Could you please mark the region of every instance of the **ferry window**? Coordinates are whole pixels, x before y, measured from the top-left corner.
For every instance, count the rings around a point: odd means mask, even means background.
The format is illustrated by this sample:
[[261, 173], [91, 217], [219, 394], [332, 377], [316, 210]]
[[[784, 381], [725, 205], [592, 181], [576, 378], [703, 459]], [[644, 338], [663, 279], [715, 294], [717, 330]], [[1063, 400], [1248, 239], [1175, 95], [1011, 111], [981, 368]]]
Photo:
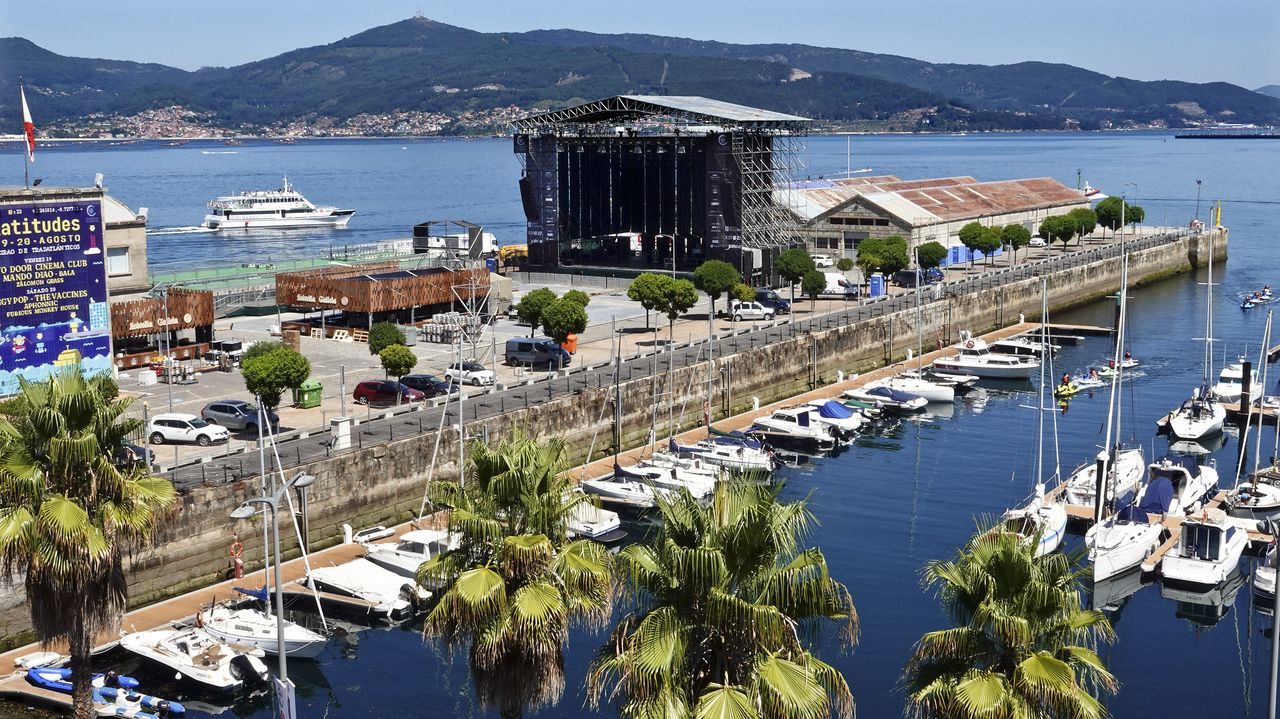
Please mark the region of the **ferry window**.
[[127, 275], [131, 273], [130, 267], [129, 250], [127, 247], [116, 247], [114, 248], [107, 248], [107, 272], [109, 276]]

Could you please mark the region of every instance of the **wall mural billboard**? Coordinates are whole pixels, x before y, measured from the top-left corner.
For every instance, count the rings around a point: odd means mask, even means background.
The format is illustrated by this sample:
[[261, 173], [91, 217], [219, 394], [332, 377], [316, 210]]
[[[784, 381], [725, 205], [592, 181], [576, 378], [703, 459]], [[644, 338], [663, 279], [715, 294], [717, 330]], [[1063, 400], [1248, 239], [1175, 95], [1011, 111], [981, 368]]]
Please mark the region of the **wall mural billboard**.
[[19, 378], [42, 380], [56, 368], [79, 364], [87, 377], [111, 369], [110, 327], [103, 247], [103, 219], [100, 199], [0, 205], [0, 396], [15, 394], [19, 389]]

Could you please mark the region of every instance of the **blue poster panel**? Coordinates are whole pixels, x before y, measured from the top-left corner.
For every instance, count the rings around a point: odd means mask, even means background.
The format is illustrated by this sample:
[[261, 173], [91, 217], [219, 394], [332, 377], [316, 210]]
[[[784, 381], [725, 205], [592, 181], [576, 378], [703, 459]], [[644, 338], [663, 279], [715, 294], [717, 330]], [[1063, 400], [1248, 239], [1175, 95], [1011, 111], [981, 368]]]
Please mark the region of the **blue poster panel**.
[[19, 389], [19, 376], [35, 381], [46, 377], [57, 367], [79, 365], [87, 376], [111, 370], [110, 329], [103, 244], [103, 224], [100, 200], [92, 200], [0, 205], [0, 396], [15, 394]]

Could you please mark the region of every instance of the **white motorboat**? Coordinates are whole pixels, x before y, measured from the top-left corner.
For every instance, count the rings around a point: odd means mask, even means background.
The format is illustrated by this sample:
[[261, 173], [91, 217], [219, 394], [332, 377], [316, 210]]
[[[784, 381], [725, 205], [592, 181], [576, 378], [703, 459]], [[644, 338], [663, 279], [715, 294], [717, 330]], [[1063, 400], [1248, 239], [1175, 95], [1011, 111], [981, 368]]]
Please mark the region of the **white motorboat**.
[[754, 419], [750, 433], [766, 436], [773, 441], [790, 442], [825, 449], [834, 448], [835, 438], [828, 427], [813, 422], [809, 408], [791, 407], [775, 410], [771, 414]]
[[670, 464], [662, 464], [659, 459], [657, 463], [642, 462], [628, 467], [622, 467], [617, 470], [621, 476], [649, 485], [655, 488], [674, 492], [684, 489], [696, 498], [708, 497], [714, 490], [716, 482], [715, 477]]
[[1225, 425], [1226, 412], [1206, 386], [1201, 386], [1175, 410], [1168, 415], [1167, 422], [1169, 431], [1174, 437], [1184, 440], [1196, 440], [1221, 433]]
[[1247, 532], [1230, 522], [1225, 512], [1215, 507], [1187, 517], [1182, 524], [1181, 534], [1177, 547], [1161, 559], [1161, 573], [1164, 580], [1203, 586], [1214, 586], [1224, 581], [1235, 570], [1248, 542]]
[[430, 529], [423, 529], [405, 532], [396, 543], [363, 544], [366, 552], [365, 559], [387, 570], [406, 578], [415, 579], [420, 566], [427, 561], [457, 547], [461, 537], [457, 533], [452, 534], [446, 531]]
[[962, 341], [953, 347], [958, 350], [958, 354], [933, 360], [933, 367], [944, 372], [956, 372], [975, 375], [981, 378], [1029, 380], [1039, 369], [1041, 362], [1033, 356], [1011, 355], [991, 352], [985, 340], [973, 337], [970, 333], [964, 332]]
[[355, 210], [316, 206], [296, 191], [286, 177], [280, 189], [261, 191], [246, 191], [237, 195], [221, 196], [209, 202], [209, 213], [204, 217], [203, 226], [211, 230], [252, 229], [290, 229], [316, 227], [344, 228], [354, 214]]
[[709, 463], [718, 465], [730, 471], [739, 472], [771, 472], [777, 467], [773, 457], [760, 441], [746, 437], [733, 437], [713, 436], [684, 446], [671, 440], [668, 446], [671, 452], [681, 456], [697, 456]]
[[1045, 352], [1056, 353], [1061, 347], [1030, 339], [1024, 336], [1015, 336], [993, 341], [990, 345], [990, 350], [995, 353], [1042, 356]]
[[[1213, 397], [1222, 403], [1234, 403], [1240, 401], [1242, 396], [1244, 375], [1242, 357], [1241, 361], [1228, 365], [1221, 370], [1217, 381], [1212, 388]], [[1258, 373], [1254, 370], [1250, 370], [1250, 386], [1256, 396], [1259, 385]]]
[[584, 491], [599, 496], [605, 501], [643, 509], [654, 507], [658, 496], [665, 496], [666, 492], [644, 482], [638, 481], [622, 473], [620, 468], [615, 467], [615, 473], [607, 477], [585, 480], [580, 485]]
[[929, 380], [916, 376], [910, 376], [904, 373], [892, 377], [869, 382], [864, 385], [864, 389], [873, 389], [879, 387], [886, 387], [893, 390], [913, 395], [924, 399], [928, 403], [946, 403], [955, 401], [956, 390], [954, 384], [949, 385]]
[[1095, 582], [1106, 580], [1137, 568], [1163, 541], [1165, 530], [1161, 523], [1152, 523], [1147, 513], [1133, 505], [1127, 505], [1119, 511], [1089, 529], [1084, 538]]
[[[253, 647], [273, 655], [278, 654], [278, 626], [276, 617], [259, 609], [246, 607], [236, 608], [223, 605], [215, 605], [199, 612], [197, 624], [216, 639], [231, 645]], [[289, 657], [315, 658], [323, 649], [327, 640], [324, 636], [286, 619], [284, 625], [285, 651]], [[251, 595], [263, 601], [269, 601], [265, 590], [247, 590]]]
[[173, 670], [181, 676], [218, 690], [227, 691], [239, 689], [246, 684], [266, 681], [267, 667], [256, 654], [262, 654], [261, 650], [244, 651], [248, 648], [234, 648], [219, 641], [202, 629], [192, 627], [178, 630], [162, 629], [122, 634], [120, 647], [143, 658]]
[[1044, 499], [1044, 484], [1039, 484], [1036, 489], [1036, 495], [1020, 508], [1008, 510], [1001, 516], [1001, 522], [1005, 530], [1018, 534], [1025, 542], [1036, 542], [1035, 557], [1043, 556], [1056, 550], [1061, 544], [1065, 536], [1067, 521], [1067, 514], [1064, 506], [1057, 503], [1046, 503]]
[[980, 378], [972, 374], [953, 373], [941, 371], [931, 366], [927, 366], [916, 370], [907, 370], [897, 375], [901, 377], [921, 379], [945, 387], [949, 387], [953, 389], [954, 394], [964, 394], [972, 390]]
[[1149, 514], [1159, 514], [1167, 516], [1188, 516], [1196, 513], [1218, 488], [1218, 473], [1213, 465], [1198, 465], [1193, 457], [1165, 457], [1150, 464], [1146, 481], [1138, 491], [1137, 506]]
[[595, 505], [585, 500], [575, 505], [568, 516], [567, 528], [571, 536], [588, 539], [607, 544], [615, 542], [625, 537], [626, 533], [621, 527], [621, 520], [618, 513]]
[[914, 412], [923, 410], [928, 403], [924, 398], [907, 392], [899, 391], [883, 385], [872, 386], [868, 385], [844, 391], [843, 396], [863, 402], [872, 403], [887, 410], [902, 412]]
[[[1104, 470], [1111, 484], [1107, 489], [1108, 495], [1112, 500], [1114, 506], [1123, 506], [1130, 503], [1147, 470], [1147, 466], [1142, 448], [1121, 449], [1116, 454], [1114, 471], [1107, 466], [1110, 462], [1110, 455], [1105, 455]], [[1081, 465], [1068, 476], [1065, 489], [1066, 504], [1093, 507], [1096, 501], [1097, 475], [1097, 461]]]
[[299, 582], [307, 588], [363, 601], [369, 614], [385, 617], [389, 620], [398, 620], [411, 614], [417, 606], [430, 598], [431, 593], [412, 580], [382, 567], [364, 558], [359, 558], [341, 565], [315, 568]]
[[835, 400], [828, 400], [816, 399], [807, 402], [812, 420], [820, 425], [826, 425], [836, 434], [844, 440], [850, 440], [867, 421], [863, 415]]

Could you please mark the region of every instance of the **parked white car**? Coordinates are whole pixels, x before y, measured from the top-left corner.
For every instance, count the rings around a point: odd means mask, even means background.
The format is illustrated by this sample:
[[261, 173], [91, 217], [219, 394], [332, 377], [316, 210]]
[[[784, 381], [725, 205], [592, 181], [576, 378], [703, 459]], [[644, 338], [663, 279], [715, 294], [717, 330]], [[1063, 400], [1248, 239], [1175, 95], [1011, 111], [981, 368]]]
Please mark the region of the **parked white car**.
[[149, 420], [147, 427], [149, 441], [156, 445], [167, 443], [193, 443], [203, 446], [227, 442], [230, 437], [230, 431], [224, 427], [210, 423], [193, 414], [170, 413], [156, 415]]
[[1033, 236], [1029, 243], [1029, 247], [1037, 248], [1044, 247], [1046, 243], [1045, 239], [1038, 236]]
[[752, 320], [772, 320], [775, 315], [775, 310], [758, 302], [748, 302], [734, 301], [731, 306], [731, 315], [734, 321], [741, 321], [745, 319]]
[[496, 376], [494, 372], [485, 368], [481, 364], [474, 362], [455, 363], [448, 366], [444, 373], [446, 380], [454, 383], [481, 386], [495, 384]]
[[818, 269], [834, 267], [835, 266], [835, 262], [831, 256], [823, 254], [816, 254], [811, 256], [815, 266]]

